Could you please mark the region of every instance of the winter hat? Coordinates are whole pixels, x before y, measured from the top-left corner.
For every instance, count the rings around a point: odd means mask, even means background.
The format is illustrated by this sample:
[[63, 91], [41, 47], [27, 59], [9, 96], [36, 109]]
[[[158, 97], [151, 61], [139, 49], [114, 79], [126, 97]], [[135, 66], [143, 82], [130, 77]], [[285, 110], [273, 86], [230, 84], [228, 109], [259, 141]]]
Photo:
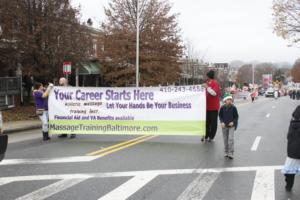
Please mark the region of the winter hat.
[[207, 73], [207, 77], [211, 79], [214, 79], [215, 75], [215, 72], [212, 70], [211, 70]]
[[299, 120], [300, 118], [300, 106], [298, 106], [295, 110], [292, 115], [295, 120]]
[[226, 93], [223, 98], [223, 100], [224, 102], [229, 99], [232, 99], [233, 101], [233, 97], [228, 93]]

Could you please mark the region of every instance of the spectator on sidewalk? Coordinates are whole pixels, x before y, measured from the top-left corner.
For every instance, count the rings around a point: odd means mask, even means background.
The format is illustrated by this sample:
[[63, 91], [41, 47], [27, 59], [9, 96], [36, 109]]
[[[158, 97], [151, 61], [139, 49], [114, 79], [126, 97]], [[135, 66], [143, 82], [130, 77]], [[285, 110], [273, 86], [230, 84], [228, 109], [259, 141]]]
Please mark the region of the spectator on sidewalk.
[[3, 130], [3, 122], [2, 113], [0, 109], [0, 134], [2, 134]]
[[[65, 87], [69, 87], [68, 80], [66, 78], [62, 77], [59, 79], [59, 85]], [[61, 138], [65, 138], [69, 135], [65, 134], [61, 134], [57, 137]], [[70, 139], [76, 138], [76, 134], [71, 134], [70, 138], [72, 138]]]
[[43, 85], [44, 84], [39, 83], [35, 83], [34, 86], [33, 96], [34, 96], [36, 107], [36, 113], [41, 121], [42, 121], [42, 125], [43, 139], [45, 141], [50, 140], [50, 138], [48, 132], [48, 123], [49, 119], [48, 112], [48, 96], [50, 91], [53, 87], [53, 84], [49, 84], [49, 85], [46, 90]]
[[291, 120], [288, 132], [287, 138], [288, 142], [287, 149], [287, 156], [284, 167], [282, 171], [282, 172], [285, 176], [286, 185], [285, 187], [287, 191], [291, 191], [293, 187], [294, 183], [295, 176], [296, 174], [300, 175], [300, 106], [298, 106], [295, 110], [292, 115], [292, 120]]
[[234, 131], [236, 130], [238, 122], [239, 115], [238, 114], [237, 108], [233, 105], [233, 98], [230, 94], [226, 94], [223, 100], [225, 104], [221, 107], [219, 115], [219, 118], [221, 123], [223, 135], [225, 157], [228, 157], [229, 159], [233, 159], [234, 147]]
[[23, 77], [24, 87], [26, 92], [27, 98], [27, 100], [26, 98], [28, 104], [32, 103], [31, 102], [32, 89], [33, 85], [33, 80], [30, 75], [31, 74], [27, 74]]
[[217, 131], [218, 119], [218, 112], [220, 108], [220, 103], [221, 89], [219, 84], [217, 80], [213, 79], [215, 78], [215, 72], [211, 70], [207, 74], [207, 79], [208, 77], [207, 83], [203, 85], [206, 89], [206, 133], [205, 137], [202, 138], [201, 141], [209, 141], [209, 142], [213, 141]]

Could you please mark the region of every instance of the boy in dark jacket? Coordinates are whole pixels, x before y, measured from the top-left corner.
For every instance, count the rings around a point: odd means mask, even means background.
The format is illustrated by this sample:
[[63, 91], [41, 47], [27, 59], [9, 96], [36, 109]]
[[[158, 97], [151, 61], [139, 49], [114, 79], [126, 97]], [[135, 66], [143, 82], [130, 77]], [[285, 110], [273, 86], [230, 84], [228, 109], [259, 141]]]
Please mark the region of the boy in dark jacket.
[[238, 121], [238, 113], [237, 109], [233, 104], [233, 99], [231, 95], [227, 94], [226, 93], [223, 99], [223, 100], [225, 104], [221, 107], [219, 115], [219, 118], [221, 123], [223, 135], [225, 152], [225, 157], [228, 157], [229, 159], [233, 159], [234, 147], [234, 131], [236, 130]]

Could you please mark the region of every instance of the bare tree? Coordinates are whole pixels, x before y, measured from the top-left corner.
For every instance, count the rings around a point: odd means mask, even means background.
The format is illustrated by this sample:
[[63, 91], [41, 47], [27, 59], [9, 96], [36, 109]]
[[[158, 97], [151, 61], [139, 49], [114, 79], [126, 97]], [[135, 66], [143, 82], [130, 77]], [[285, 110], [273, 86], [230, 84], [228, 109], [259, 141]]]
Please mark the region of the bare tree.
[[293, 66], [292, 70], [291, 71], [291, 75], [293, 79], [294, 82], [299, 83], [300, 81], [300, 59], [297, 59]]
[[[141, 6], [140, 17], [141, 22], [139, 27], [140, 33], [140, 85], [154, 85], [172, 83], [178, 81], [180, 76], [179, 59], [182, 55], [182, 48], [180, 35], [180, 31], [178, 27], [176, 14], [170, 14], [171, 6], [168, 1], [150, 0], [138, 0]], [[105, 79], [110, 85], [122, 86], [135, 83], [135, 60], [136, 56], [135, 52], [137, 15], [137, 0], [111, 0], [105, 11], [107, 19], [103, 24], [103, 29], [105, 34], [103, 59], [104, 63]]]
[[300, 11], [300, 1], [298, 0], [273, 0], [273, 9], [274, 13], [273, 14], [275, 23], [274, 24], [274, 30], [277, 34], [278, 35], [285, 39], [289, 40], [292, 44], [297, 44], [300, 40], [300, 17], [299, 19]]
[[11, 59], [18, 58], [23, 67], [23, 71], [30, 71], [36, 75], [51, 78], [60, 74], [62, 70], [62, 64], [65, 59], [76, 63], [80, 62], [89, 57], [92, 47], [92, 40], [88, 32], [87, 28], [81, 25], [79, 19], [79, 11], [71, 6], [69, 0], [0, 0], [0, 24], [3, 29], [3, 36], [6, 40], [15, 41], [16, 48], [16, 52], [12, 55]]

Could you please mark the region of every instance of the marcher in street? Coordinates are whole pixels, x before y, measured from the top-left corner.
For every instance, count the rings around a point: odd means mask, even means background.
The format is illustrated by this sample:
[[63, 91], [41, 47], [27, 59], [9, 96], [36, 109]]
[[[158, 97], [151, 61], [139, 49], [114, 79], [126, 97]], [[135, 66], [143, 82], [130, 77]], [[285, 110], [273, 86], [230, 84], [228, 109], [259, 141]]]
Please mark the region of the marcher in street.
[[296, 98], [296, 90], [293, 90], [292, 95], [293, 100], [297, 99]]
[[274, 98], [277, 99], [278, 99], [279, 95], [279, 91], [277, 90], [275, 90], [274, 94]]
[[[64, 87], [68, 87], [69, 86], [68, 81], [66, 78], [62, 77], [59, 79], [59, 85]], [[62, 134], [57, 137], [61, 138], [65, 138], [69, 135], [65, 134]], [[71, 138], [76, 138], [76, 134], [71, 134], [70, 138], [73, 139]]]
[[299, 100], [300, 100], [300, 90], [297, 90], [296, 93], [296, 99]]
[[0, 108], [0, 162], [4, 159], [7, 148], [8, 140], [8, 136], [6, 135], [1, 134], [3, 133], [3, 120], [2, 116], [1, 107]]
[[239, 117], [237, 109], [234, 105], [233, 102], [233, 98], [230, 94], [226, 94], [223, 99], [224, 103], [220, 110], [219, 117], [221, 123], [223, 135], [225, 157], [229, 157], [227, 158], [233, 159], [234, 147], [234, 132], [237, 128], [238, 120]]
[[251, 93], [251, 97], [252, 103], [254, 103], [256, 95], [256, 93], [254, 89]]
[[207, 74], [208, 79], [206, 83], [204, 86], [206, 89], [206, 133], [205, 137], [202, 138], [201, 141], [207, 141], [211, 142], [214, 138], [216, 134], [217, 130], [218, 120], [218, 112], [220, 108], [220, 103], [221, 89], [219, 84], [217, 80], [213, 79], [215, 78], [215, 72], [211, 70]]
[[49, 85], [45, 91], [45, 89], [41, 83], [35, 83], [34, 86], [33, 96], [34, 96], [36, 107], [36, 113], [42, 122], [43, 140], [45, 141], [50, 139], [48, 132], [48, 123], [49, 119], [48, 112], [48, 96], [50, 91], [53, 87], [53, 84], [49, 84]]
[[287, 191], [291, 191], [293, 187], [294, 183], [295, 176], [296, 174], [300, 175], [300, 106], [298, 106], [295, 110], [292, 115], [292, 120], [291, 120], [288, 132], [287, 138], [288, 142], [287, 149], [287, 158], [284, 167], [282, 171], [284, 173], [285, 177], [286, 185], [285, 187]]

